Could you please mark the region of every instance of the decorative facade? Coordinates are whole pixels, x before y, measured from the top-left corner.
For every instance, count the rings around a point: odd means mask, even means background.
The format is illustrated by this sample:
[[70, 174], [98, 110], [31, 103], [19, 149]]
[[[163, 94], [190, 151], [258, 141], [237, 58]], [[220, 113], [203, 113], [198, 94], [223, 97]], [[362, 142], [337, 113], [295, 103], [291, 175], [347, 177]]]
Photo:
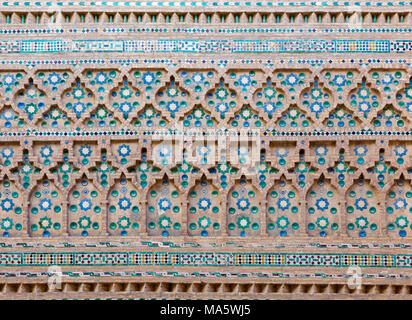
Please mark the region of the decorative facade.
[[277, 298], [411, 298], [412, 286], [412, 54], [412, 4], [406, 1], [382, 2], [348, 1], [291, 1], [228, 1], [137, 2], [133, 1], [20, 1], [0, 2], [0, 298], [166, 298], [171, 299], [224, 298], [272, 299]]

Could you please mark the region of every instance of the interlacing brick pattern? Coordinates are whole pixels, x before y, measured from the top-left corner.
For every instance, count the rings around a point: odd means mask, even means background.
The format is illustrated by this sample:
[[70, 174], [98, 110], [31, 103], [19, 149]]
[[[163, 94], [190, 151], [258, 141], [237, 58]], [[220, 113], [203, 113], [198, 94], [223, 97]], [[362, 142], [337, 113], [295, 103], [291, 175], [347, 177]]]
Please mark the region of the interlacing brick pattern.
[[[41, 298], [59, 298], [71, 292], [81, 298], [119, 297], [148, 298], [234, 297], [259, 298], [264, 293], [273, 298], [374, 296], [410, 298], [412, 255], [410, 244], [412, 236], [412, 74], [411, 63], [412, 3], [404, 2], [323, 1], [319, 2], [210, 2], [63, 1], [45, 2], [0, 2], [0, 252], [0, 297], [8, 295], [30, 297], [34, 291]], [[64, 284], [57, 292], [46, 284], [58, 272]], [[357, 291], [348, 286], [353, 270], [363, 279]]]

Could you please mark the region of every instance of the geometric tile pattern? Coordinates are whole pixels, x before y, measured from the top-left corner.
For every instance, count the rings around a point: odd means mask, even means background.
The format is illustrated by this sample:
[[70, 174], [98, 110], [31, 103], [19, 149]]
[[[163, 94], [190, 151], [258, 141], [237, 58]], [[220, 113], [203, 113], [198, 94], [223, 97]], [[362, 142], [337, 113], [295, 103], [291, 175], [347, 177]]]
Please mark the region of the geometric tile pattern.
[[[66, 235], [75, 236], [121, 235], [206, 236], [210, 235], [245, 236], [264, 235], [279, 237], [287, 236], [336, 237], [344, 234], [353, 238], [374, 237], [403, 238], [409, 235], [412, 190], [410, 190], [411, 158], [409, 105], [412, 101], [407, 69], [329, 69], [309, 68], [289, 71], [256, 69], [216, 70], [113, 68], [103, 69], [25, 69], [4, 71], [1, 75], [3, 85], [2, 130], [8, 140], [0, 144], [2, 170], [1, 228], [5, 237]], [[258, 137], [246, 143], [232, 138], [230, 132]], [[213, 139], [192, 138], [189, 133], [194, 130]], [[183, 142], [182, 164], [178, 164], [179, 146]], [[158, 134], [163, 135], [169, 141], [159, 141]], [[46, 140], [38, 140], [43, 135], [51, 136]], [[382, 201], [377, 200], [378, 193], [384, 195]], [[231, 219], [222, 224], [225, 214]], [[188, 204], [177, 199], [190, 199]], [[193, 187], [196, 180], [201, 188]], [[253, 160], [255, 150], [260, 154]], [[225, 207], [221, 199], [229, 201]]]
[[[251, 1], [153, 2], [111, 1], [1, 2], [0, 10], [0, 297], [47, 298], [187, 298], [194, 297], [217, 298], [302, 297], [347, 297], [352, 294], [410, 298], [412, 217], [412, 135], [411, 3], [402, 1], [374, 2], [352, 0], [312, 2]], [[357, 290], [350, 287], [353, 269], [362, 280]], [[57, 274], [64, 285], [56, 291], [48, 284]]]
[[224, 253], [220, 252], [208, 253], [195, 253], [189, 252], [179, 253], [157, 252], [133, 252], [121, 253], [117, 252], [97, 253], [84, 252], [68, 253], [42, 253], [32, 253], [24, 254], [12, 253], [2, 254], [0, 258], [0, 265], [9, 266], [21, 266], [62, 265], [93, 265], [97, 266], [106, 265], [147, 265], [180, 266], [240, 266], [244, 267], [257, 265], [266, 266], [278, 266], [311, 267], [321, 266], [326, 267], [347, 267], [351, 266], [372, 267], [412, 267], [412, 255], [399, 255], [381, 254], [377, 255], [363, 254], [333, 254], [283, 253], [279, 254], [269, 253]]

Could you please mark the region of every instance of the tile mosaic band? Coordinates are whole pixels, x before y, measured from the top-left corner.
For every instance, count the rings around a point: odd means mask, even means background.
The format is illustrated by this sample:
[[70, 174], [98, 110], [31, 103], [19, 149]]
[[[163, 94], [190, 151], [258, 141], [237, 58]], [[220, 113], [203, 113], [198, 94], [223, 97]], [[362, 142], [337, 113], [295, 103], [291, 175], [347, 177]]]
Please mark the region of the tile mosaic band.
[[228, 266], [237, 267], [266, 266], [279, 267], [283, 266], [294, 267], [341, 267], [346, 268], [350, 266], [390, 268], [412, 268], [412, 255], [402, 254], [350, 254], [328, 253], [249, 253], [245, 252], [239, 253], [233, 252], [227, 253], [221, 252], [134, 252], [89, 252], [33, 253], [17, 253], [4, 252], [0, 254], [0, 266], [46, 266], [50, 265], [67, 266], [73, 265], [80, 266], [127, 266], [131, 265], [142, 266], [182, 266], [189, 267], [202, 266], [217, 267]]
[[103, 52], [144, 53], [213, 53], [217, 54], [226, 53], [234, 54], [245, 53], [403, 53], [412, 51], [412, 40], [170, 40], [166, 39], [148, 40], [57, 40], [18, 40], [0, 41], [0, 54], [20, 53], [56, 53]]

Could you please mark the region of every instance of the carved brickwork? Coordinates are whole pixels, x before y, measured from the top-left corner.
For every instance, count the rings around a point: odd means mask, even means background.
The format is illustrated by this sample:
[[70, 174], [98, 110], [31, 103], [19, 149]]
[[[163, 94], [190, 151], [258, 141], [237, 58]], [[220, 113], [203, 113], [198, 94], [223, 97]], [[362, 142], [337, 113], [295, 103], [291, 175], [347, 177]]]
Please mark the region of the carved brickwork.
[[[65, 2], [50, 9], [40, 1], [27, 8], [29, 2], [14, 2], [15, 12], [0, 3], [0, 233], [2, 248], [0, 297], [12, 284], [23, 290], [26, 275], [16, 274], [24, 269], [47, 281], [47, 266], [62, 267], [65, 281], [92, 264], [114, 287], [106, 293], [82, 291], [85, 297], [160, 297], [159, 292], [171, 297], [189, 298], [198, 288], [192, 277], [205, 277], [204, 297], [232, 297], [242, 292], [246, 298], [258, 298], [261, 287], [273, 296], [287, 298], [293, 293], [308, 293], [301, 287], [302, 267], [316, 268], [308, 277], [319, 296], [338, 294], [340, 298], [354, 293], [346, 285], [348, 267], [358, 266], [370, 286], [388, 285], [387, 267], [399, 279], [404, 298], [409, 298], [412, 227], [412, 93], [411, 42], [412, 6], [406, 2], [395, 2], [390, 5], [348, 1], [349, 8], [325, 1], [316, 5], [303, 2], [296, 6], [281, 2], [202, 2], [200, 6], [190, 2], [178, 7], [172, 2], [149, 2], [134, 6], [118, 2]], [[174, 273], [172, 282], [190, 283], [191, 289], [166, 290], [158, 270]], [[135, 276], [160, 285], [158, 289], [139, 289]], [[127, 288], [106, 274], [119, 271]], [[60, 297], [61, 292], [45, 289], [45, 298]], [[293, 287], [276, 277], [292, 278], [298, 285]], [[79, 281], [101, 283], [83, 274]], [[214, 286], [212, 276], [225, 282], [219, 287]], [[244, 275], [245, 286], [232, 279]], [[77, 291], [68, 282], [62, 290]], [[10, 275], [16, 277], [14, 283], [4, 284]], [[376, 286], [375, 295], [387, 294]], [[275, 282], [290, 289], [276, 289]]]

